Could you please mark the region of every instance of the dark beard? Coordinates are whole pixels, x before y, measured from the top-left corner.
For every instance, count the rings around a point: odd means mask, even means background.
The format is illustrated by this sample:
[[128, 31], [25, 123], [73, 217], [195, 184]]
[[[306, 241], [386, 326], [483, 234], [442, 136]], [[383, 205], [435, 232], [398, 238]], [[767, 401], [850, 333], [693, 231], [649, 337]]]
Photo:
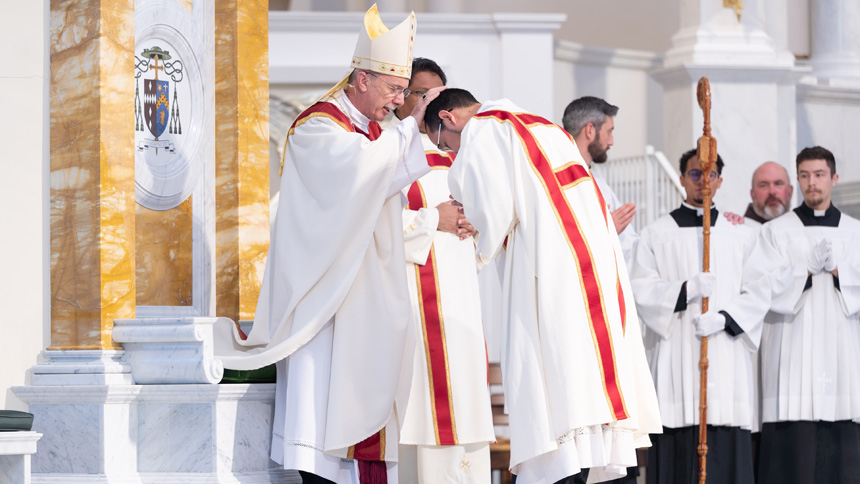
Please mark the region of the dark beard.
[[592, 162], [599, 164], [607, 162], [608, 157], [607, 153], [608, 149], [601, 149], [599, 145], [600, 138], [599, 137], [589, 144], [587, 150], [592, 159]]

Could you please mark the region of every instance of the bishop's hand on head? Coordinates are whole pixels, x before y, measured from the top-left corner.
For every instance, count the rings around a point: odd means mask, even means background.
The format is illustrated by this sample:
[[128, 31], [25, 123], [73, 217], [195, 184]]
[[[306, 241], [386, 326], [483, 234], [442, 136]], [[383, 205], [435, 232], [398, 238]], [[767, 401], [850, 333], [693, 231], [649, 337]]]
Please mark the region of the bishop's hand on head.
[[417, 120], [423, 120], [427, 105], [437, 97], [441, 91], [447, 89], [447, 86], [438, 86], [428, 90], [416, 104], [412, 111], [411, 116]]

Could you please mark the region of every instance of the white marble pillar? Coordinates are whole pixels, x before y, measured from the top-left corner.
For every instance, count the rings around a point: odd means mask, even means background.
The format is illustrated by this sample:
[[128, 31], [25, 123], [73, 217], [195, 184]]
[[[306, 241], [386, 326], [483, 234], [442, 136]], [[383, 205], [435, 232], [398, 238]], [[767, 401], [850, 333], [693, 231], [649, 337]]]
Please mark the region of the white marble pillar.
[[708, 77], [711, 86], [712, 106], [711, 117], [712, 133], [718, 142], [718, 151], [726, 164], [723, 174], [724, 183], [715, 198], [718, 208], [742, 214], [748, 204], [752, 173], [758, 165], [769, 160], [778, 161], [792, 172], [794, 167], [793, 158], [796, 151], [796, 132], [795, 83], [799, 74], [795, 68], [793, 56], [775, 44], [765, 29], [778, 35], [785, 30], [786, 15], [768, 15], [775, 5], [767, 0], [745, 0], [740, 22], [732, 9], [722, 7], [722, 2], [714, 0], [681, 0], [681, 29], [673, 38], [673, 46], [666, 54], [663, 68], [653, 73], [654, 78], [663, 85], [663, 114], [664, 152], [674, 166], [682, 153], [693, 148], [698, 137], [702, 135], [703, 116], [696, 100], [696, 87], [700, 77]]
[[1, 432], [0, 437], [0, 482], [7, 484], [31, 484], [31, 455], [37, 451], [37, 442], [43, 435], [35, 432]]
[[845, 78], [860, 79], [860, 3], [856, 0], [813, 0], [811, 4], [812, 48], [811, 62], [816, 76], [820, 78]]

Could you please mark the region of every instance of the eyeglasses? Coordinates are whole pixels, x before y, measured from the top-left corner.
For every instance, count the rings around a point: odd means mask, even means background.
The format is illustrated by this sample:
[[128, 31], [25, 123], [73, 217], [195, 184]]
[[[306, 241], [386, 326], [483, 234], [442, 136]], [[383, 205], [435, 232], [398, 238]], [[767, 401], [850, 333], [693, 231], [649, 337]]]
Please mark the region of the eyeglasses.
[[446, 146], [444, 148], [441, 144], [441, 133], [444, 127], [443, 122], [440, 120], [437, 137], [437, 140], [436, 145], [439, 150], [445, 152], [452, 152], [454, 151]]
[[407, 97], [412, 94], [417, 94], [422, 96], [426, 95], [427, 91], [413, 91], [408, 89], [404, 89], [404, 97]]
[[[693, 182], [698, 182], [702, 178], [703, 174], [702, 170], [696, 169], [691, 169], [686, 173]], [[717, 171], [713, 170], [709, 172], [709, 179], [712, 181], [717, 178]]]
[[368, 74], [371, 75], [381, 82], [385, 84], [389, 89], [389, 94], [396, 98], [400, 95], [404, 95], [404, 98], [412, 92], [407, 89], [402, 89], [387, 82], [373, 72], [367, 71]]

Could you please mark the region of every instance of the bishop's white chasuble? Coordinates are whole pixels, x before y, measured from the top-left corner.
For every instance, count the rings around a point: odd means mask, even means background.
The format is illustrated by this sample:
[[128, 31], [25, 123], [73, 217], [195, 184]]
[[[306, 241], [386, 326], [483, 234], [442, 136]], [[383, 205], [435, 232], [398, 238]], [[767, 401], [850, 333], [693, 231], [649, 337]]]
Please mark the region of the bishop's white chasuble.
[[448, 176], [452, 195], [464, 205], [466, 216], [479, 232], [478, 254], [486, 260], [498, 255], [506, 241], [503, 293], [502, 367], [506, 405], [510, 416], [511, 468], [522, 482], [554, 482], [590, 467], [589, 481], [596, 482], [626, 475], [626, 467], [636, 465], [635, 447], [649, 445], [647, 434], [662, 431], [654, 389], [647, 366], [622, 250], [602, 197], [570, 136], [561, 128], [504, 100], [485, 103], [462, 131], [461, 148]]
[[230, 326], [216, 334], [216, 353], [229, 369], [254, 369], [278, 362], [279, 377], [271, 458], [289, 468], [305, 470], [340, 483], [355, 480], [355, 461], [396, 461], [398, 443], [395, 404], [410, 317], [409, 296], [403, 269], [404, 251], [401, 190], [429, 171], [414, 118], [409, 117], [393, 129], [380, 133], [378, 125], [361, 114], [341, 91], [301, 113], [289, 131], [277, 215], [253, 327], [245, 341]]

